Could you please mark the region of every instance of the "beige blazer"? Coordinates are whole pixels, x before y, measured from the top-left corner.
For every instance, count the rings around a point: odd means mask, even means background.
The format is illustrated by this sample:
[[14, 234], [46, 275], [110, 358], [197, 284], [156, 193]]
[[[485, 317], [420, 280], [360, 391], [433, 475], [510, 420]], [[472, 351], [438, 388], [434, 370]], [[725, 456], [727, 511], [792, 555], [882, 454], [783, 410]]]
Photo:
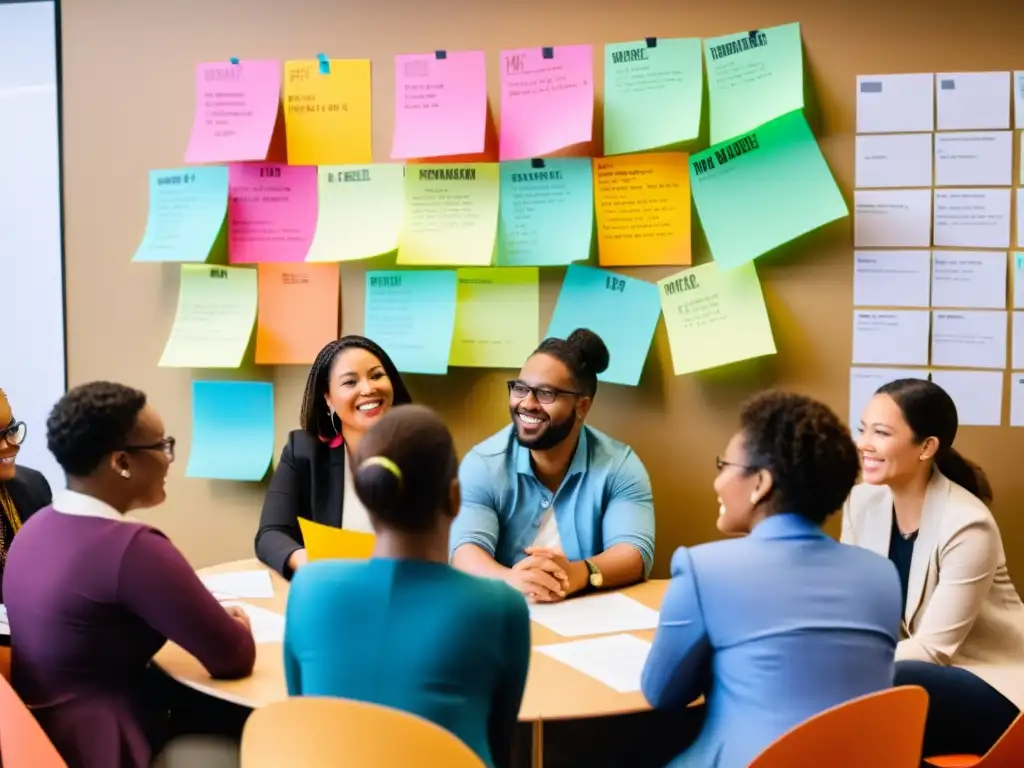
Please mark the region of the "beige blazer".
[[[1020, 708], [1024, 710], [1024, 606], [1008, 574], [999, 528], [987, 507], [972, 494], [936, 471], [929, 483], [910, 569], [901, 640], [897, 646], [896, 660], [918, 660], [967, 669], [985, 680]], [[860, 546], [887, 557], [892, 527], [893, 501], [889, 487], [860, 484], [855, 486], [843, 510], [841, 542]]]

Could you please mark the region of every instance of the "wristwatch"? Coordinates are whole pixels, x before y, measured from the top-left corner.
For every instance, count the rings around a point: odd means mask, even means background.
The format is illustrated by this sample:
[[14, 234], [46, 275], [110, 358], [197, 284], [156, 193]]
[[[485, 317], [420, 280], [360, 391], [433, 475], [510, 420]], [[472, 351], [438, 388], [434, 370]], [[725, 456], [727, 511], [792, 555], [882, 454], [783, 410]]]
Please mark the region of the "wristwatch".
[[584, 561], [589, 572], [589, 583], [592, 588], [600, 588], [603, 584], [603, 576], [599, 568], [589, 559], [585, 559]]

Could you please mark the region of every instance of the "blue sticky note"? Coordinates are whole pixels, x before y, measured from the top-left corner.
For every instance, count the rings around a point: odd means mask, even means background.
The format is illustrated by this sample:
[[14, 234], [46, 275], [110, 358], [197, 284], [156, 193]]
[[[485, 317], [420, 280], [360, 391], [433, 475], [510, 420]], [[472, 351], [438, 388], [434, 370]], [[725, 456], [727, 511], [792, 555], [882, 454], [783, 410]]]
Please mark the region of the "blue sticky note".
[[273, 384], [265, 382], [223, 381], [193, 381], [193, 427], [192, 440], [186, 472], [186, 477], [244, 481], [258, 481], [263, 479], [270, 466], [274, 450], [274, 417]]
[[151, 170], [149, 177], [149, 210], [145, 234], [132, 260], [138, 262], [170, 262], [201, 263], [206, 262], [225, 224], [228, 202], [228, 168], [223, 166], [196, 166], [186, 168], [166, 170]]
[[604, 341], [610, 352], [610, 366], [598, 379], [602, 382], [636, 386], [639, 382], [661, 311], [660, 299], [657, 285], [610, 271], [581, 265], [570, 265], [567, 270], [546, 336], [565, 338], [576, 328], [587, 328], [598, 334]]
[[398, 271], [367, 271], [366, 277], [364, 334], [382, 346], [392, 358], [398, 370], [404, 373], [441, 374], [447, 373], [454, 329], [457, 299], [457, 270], [402, 270]]
[[586, 261], [590, 256], [594, 217], [592, 162], [590, 158], [563, 158], [506, 162], [500, 163], [500, 207], [498, 253], [497, 264], [504, 266], [547, 266], [568, 265], [575, 261]]

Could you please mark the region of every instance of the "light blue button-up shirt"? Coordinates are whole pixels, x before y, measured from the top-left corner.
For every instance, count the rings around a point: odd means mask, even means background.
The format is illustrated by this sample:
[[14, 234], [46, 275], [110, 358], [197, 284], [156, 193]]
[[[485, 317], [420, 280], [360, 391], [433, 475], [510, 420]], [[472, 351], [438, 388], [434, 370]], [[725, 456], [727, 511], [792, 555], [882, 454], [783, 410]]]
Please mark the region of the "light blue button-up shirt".
[[554, 494], [538, 480], [531, 466], [530, 451], [519, 444], [510, 425], [474, 447], [464, 458], [459, 469], [462, 503], [451, 530], [450, 553], [463, 544], [474, 544], [493, 556], [501, 564], [509, 568], [526, 556], [524, 549], [534, 542], [543, 516], [552, 504], [564, 554], [571, 562], [592, 557], [619, 543], [631, 544], [641, 554], [647, 576], [654, 562], [655, 524], [651, 485], [646, 469], [630, 447], [584, 425], [572, 461], [559, 489]]

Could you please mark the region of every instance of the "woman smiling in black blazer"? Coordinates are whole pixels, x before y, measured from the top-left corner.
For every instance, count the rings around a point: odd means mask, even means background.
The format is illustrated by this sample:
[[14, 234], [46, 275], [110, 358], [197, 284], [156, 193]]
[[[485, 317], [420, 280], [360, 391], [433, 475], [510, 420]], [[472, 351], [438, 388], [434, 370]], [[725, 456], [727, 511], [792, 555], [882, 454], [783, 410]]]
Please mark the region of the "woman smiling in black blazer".
[[365, 432], [392, 406], [411, 403], [412, 399], [394, 363], [383, 349], [366, 337], [350, 335], [328, 344], [321, 350], [309, 373], [302, 402], [300, 428], [291, 432], [271, 481], [263, 506], [255, 546], [258, 559], [287, 578], [306, 562], [307, 556], [298, 522], [300, 517], [330, 526], [368, 532], [372, 531], [367, 513], [354, 491], [348, 457], [352, 455]]

